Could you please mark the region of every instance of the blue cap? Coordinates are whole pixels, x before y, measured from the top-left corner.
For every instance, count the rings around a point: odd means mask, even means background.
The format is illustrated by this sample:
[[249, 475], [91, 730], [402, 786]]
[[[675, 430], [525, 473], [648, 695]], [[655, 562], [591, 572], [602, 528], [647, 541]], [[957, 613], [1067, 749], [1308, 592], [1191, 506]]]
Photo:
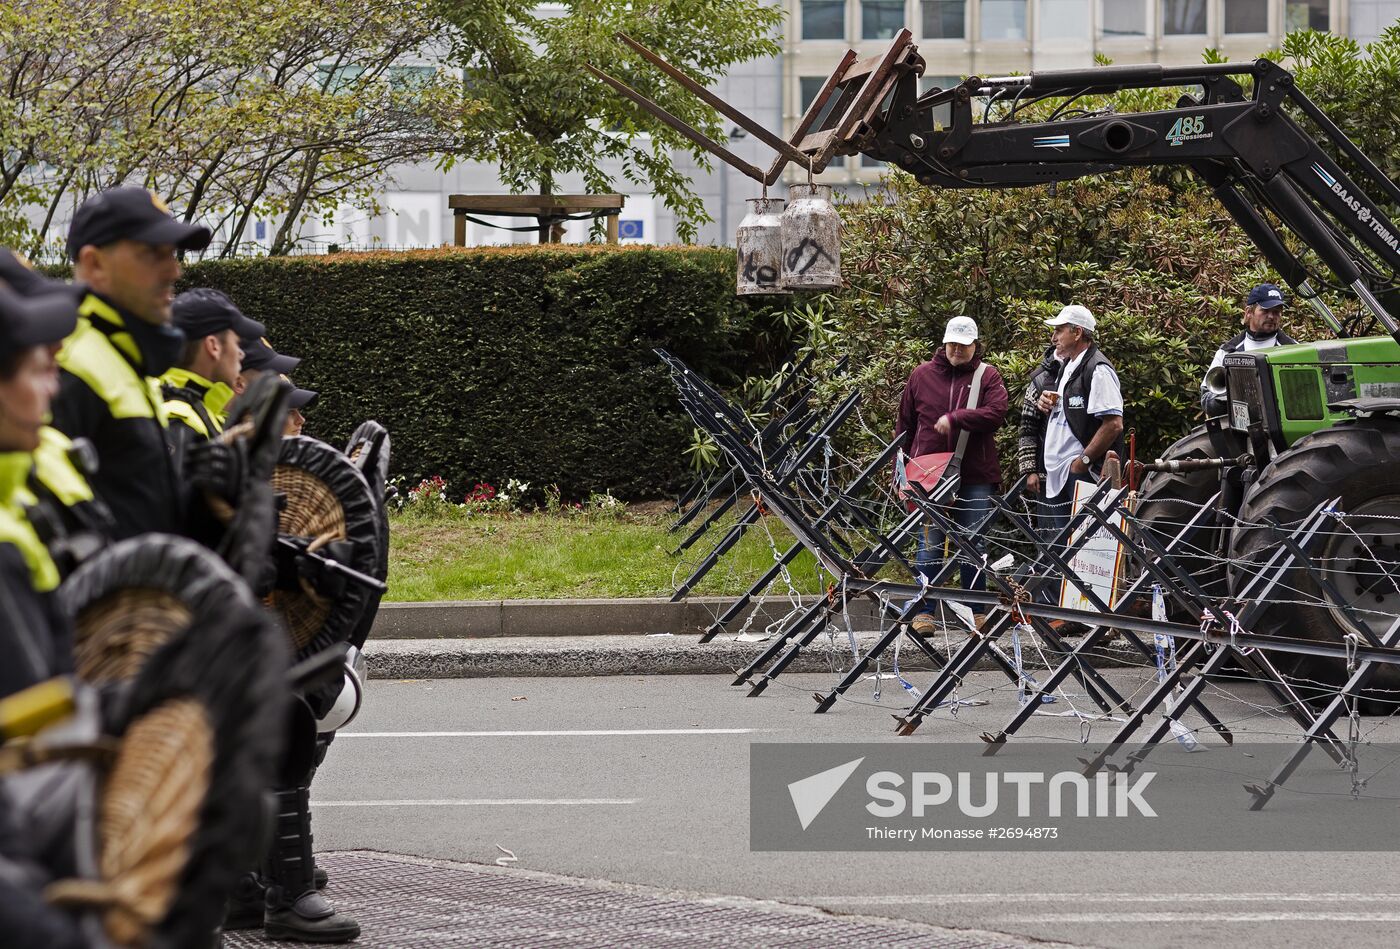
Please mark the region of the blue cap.
[[1283, 292], [1277, 285], [1270, 283], [1257, 285], [1249, 294], [1246, 301], [1247, 306], [1256, 305], [1269, 309], [1285, 306], [1285, 298]]

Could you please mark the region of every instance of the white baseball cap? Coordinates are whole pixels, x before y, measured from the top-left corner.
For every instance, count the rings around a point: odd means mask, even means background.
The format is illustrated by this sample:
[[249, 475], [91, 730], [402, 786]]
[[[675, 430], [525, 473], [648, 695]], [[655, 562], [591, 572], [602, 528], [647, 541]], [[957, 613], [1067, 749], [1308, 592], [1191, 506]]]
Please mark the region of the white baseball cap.
[[978, 338], [978, 328], [975, 320], [966, 316], [957, 316], [948, 321], [943, 339], [944, 344], [951, 342], [966, 345], [974, 344]]
[[1096, 329], [1096, 320], [1090, 310], [1082, 305], [1072, 304], [1064, 307], [1055, 318], [1045, 321], [1046, 325], [1057, 327], [1063, 325], [1073, 325], [1092, 332]]

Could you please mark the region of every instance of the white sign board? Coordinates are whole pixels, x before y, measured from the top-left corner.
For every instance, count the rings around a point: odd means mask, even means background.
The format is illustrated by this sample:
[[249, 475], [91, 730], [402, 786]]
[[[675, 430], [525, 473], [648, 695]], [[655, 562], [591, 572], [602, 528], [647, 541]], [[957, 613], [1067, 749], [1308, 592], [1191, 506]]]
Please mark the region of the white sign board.
[[[1076, 531], [1071, 542], [1077, 541], [1087, 530], [1091, 535], [1067, 562], [1071, 570], [1102, 602], [1113, 608], [1123, 559], [1122, 545], [1108, 530], [1096, 521], [1091, 520]], [[1098, 612], [1097, 607], [1084, 594], [1078, 586], [1062, 578], [1059, 603], [1061, 607]], [[1076, 481], [1071, 514], [1077, 514], [1096, 487], [1093, 483]], [[1124, 524], [1120, 513], [1114, 512], [1109, 519], [1114, 526], [1123, 529]], [[1108, 500], [1113, 496], [1111, 492], [1098, 502], [1101, 509], [1106, 509]]]

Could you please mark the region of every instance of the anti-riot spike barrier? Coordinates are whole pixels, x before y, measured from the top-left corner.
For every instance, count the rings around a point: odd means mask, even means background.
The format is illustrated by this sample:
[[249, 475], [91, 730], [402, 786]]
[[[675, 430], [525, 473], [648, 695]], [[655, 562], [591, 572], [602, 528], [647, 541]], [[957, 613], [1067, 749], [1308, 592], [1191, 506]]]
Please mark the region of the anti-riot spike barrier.
[[[768, 439], [775, 437], [795, 420], [806, 406], [815, 384], [808, 376], [816, 352], [810, 351], [783, 374], [774, 390], [763, 400], [754, 412], [755, 416], [771, 418], [761, 431], [761, 438]], [[667, 531], [673, 533], [689, 523], [707, 507], [715, 497], [722, 496], [722, 491], [737, 491], [734, 480], [737, 470], [731, 466], [717, 476], [707, 477], [703, 474], [697, 477], [677, 501], [675, 509], [679, 516]], [[679, 370], [670, 361], [674, 358], [662, 348], [652, 350], [675, 373]], [[837, 372], [844, 370], [845, 358], [837, 363]], [[682, 406], [690, 413], [690, 408], [682, 393]], [[703, 430], [705, 426], [696, 421], [697, 426]]]
[[[1029, 682], [1033, 693], [998, 734], [985, 734], [986, 754], [995, 754], [1072, 675], [1099, 708], [1125, 716], [1104, 752], [1084, 761], [1086, 774], [1108, 766], [1127, 773], [1167, 736], [1180, 733], [1182, 714], [1193, 710], [1228, 744], [1235, 737], [1202, 700], [1207, 682], [1231, 664], [1272, 695], [1278, 708], [1303, 729], [1302, 744], [1265, 784], [1249, 786], [1255, 810], [1264, 806], [1315, 744], [1338, 763], [1350, 762], [1356, 750], [1330, 730], [1381, 664], [1400, 665], [1400, 619], [1382, 636], [1358, 634], [1343, 644], [1253, 633], [1250, 628], [1289, 572], [1299, 566], [1321, 574], [1308, 551], [1337, 510], [1339, 499], [1326, 500], [1290, 530], [1278, 529], [1271, 555], [1240, 592], [1227, 599], [1209, 596], [1175, 558], [1215, 514], [1213, 502], [1200, 506], [1175, 536], [1163, 541], [1149, 531], [1136, 529], [1126, 506], [1132, 491], [1103, 481], [1095, 487], [1056, 538], [1044, 539], [1014, 507], [1024, 482], [993, 501], [993, 517], [1004, 521], [1035, 548], [1035, 555], [1007, 577], [989, 571], [993, 592], [948, 588], [959, 558], [947, 558], [930, 583], [910, 583], [874, 577], [887, 563], [898, 562], [913, 575], [913, 568], [900, 552], [925, 524], [945, 534], [964, 560], [979, 558], [944, 508], [956, 493], [956, 477], [948, 478], [930, 498], [913, 487], [908, 498], [914, 508], [886, 535], [861, 508], [858, 493], [900, 448], [897, 438], [846, 487], [804, 496], [796, 481], [783, 482], [754, 448], [754, 427], [729, 411], [717, 391], [689, 371], [678, 383], [712, 423], [708, 429], [769, 512], [784, 522], [798, 539], [784, 559], [805, 547], [836, 580], [825, 596], [790, 618], [767, 646], [733, 681], [760, 694], [855, 596], [875, 601], [883, 615], [881, 640], [860, 657], [833, 691], [815, 696], [823, 712], [900, 636], [907, 636], [935, 666], [935, 680], [900, 719], [900, 734], [907, 734], [951, 696], [979, 659], [991, 659], [1013, 683]], [[1114, 632], [1151, 662], [1155, 652], [1140, 635], [1188, 642], [1172, 663], [1160, 666], [1156, 685], [1136, 707], [1121, 698], [1094, 664], [1093, 650]], [[908, 629], [915, 611], [947, 599], [991, 608], [983, 624], [947, 656]], [[1346, 659], [1351, 675], [1324, 708], [1315, 712], [1270, 658], [1280, 653]], [[1114, 540], [1141, 572], [1121, 593], [1101, 597], [1076, 570], [1073, 557], [1087, 538], [1097, 535]], [[1022, 622], [1031, 625], [1060, 662], [1038, 682], [1007, 658], [997, 641]], [[1200, 627], [1143, 616], [1138, 607], [1150, 586], [1202, 618]], [[1091, 610], [1035, 601], [1034, 590], [1054, 581], [1076, 588]], [[710, 629], [702, 642], [717, 633], [777, 576], [778, 564]], [[1059, 638], [1046, 621], [1082, 623], [1089, 633], [1073, 647]], [[832, 527], [837, 521], [875, 539], [857, 553]], [[1140, 743], [1120, 765], [1113, 758], [1150, 721]], [[1335, 593], [1321, 585], [1328, 603]]]

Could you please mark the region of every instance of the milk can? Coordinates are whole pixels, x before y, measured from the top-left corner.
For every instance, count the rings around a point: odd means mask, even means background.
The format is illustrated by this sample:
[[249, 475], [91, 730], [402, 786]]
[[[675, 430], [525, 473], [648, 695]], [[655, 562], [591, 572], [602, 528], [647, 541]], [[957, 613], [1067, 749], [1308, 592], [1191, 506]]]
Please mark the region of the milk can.
[[840, 217], [830, 201], [831, 187], [824, 185], [799, 184], [790, 186], [788, 205], [781, 217], [782, 246], [783, 252], [781, 283], [787, 290], [829, 290], [841, 287], [840, 264]]
[[737, 295], [785, 294], [790, 292], [781, 285], [783, 251], [780, 217], [786, 202], [782, 199], [756, 198], [747, 200], [750, 210], [739, 225], [736, 237], [738, 256]]

